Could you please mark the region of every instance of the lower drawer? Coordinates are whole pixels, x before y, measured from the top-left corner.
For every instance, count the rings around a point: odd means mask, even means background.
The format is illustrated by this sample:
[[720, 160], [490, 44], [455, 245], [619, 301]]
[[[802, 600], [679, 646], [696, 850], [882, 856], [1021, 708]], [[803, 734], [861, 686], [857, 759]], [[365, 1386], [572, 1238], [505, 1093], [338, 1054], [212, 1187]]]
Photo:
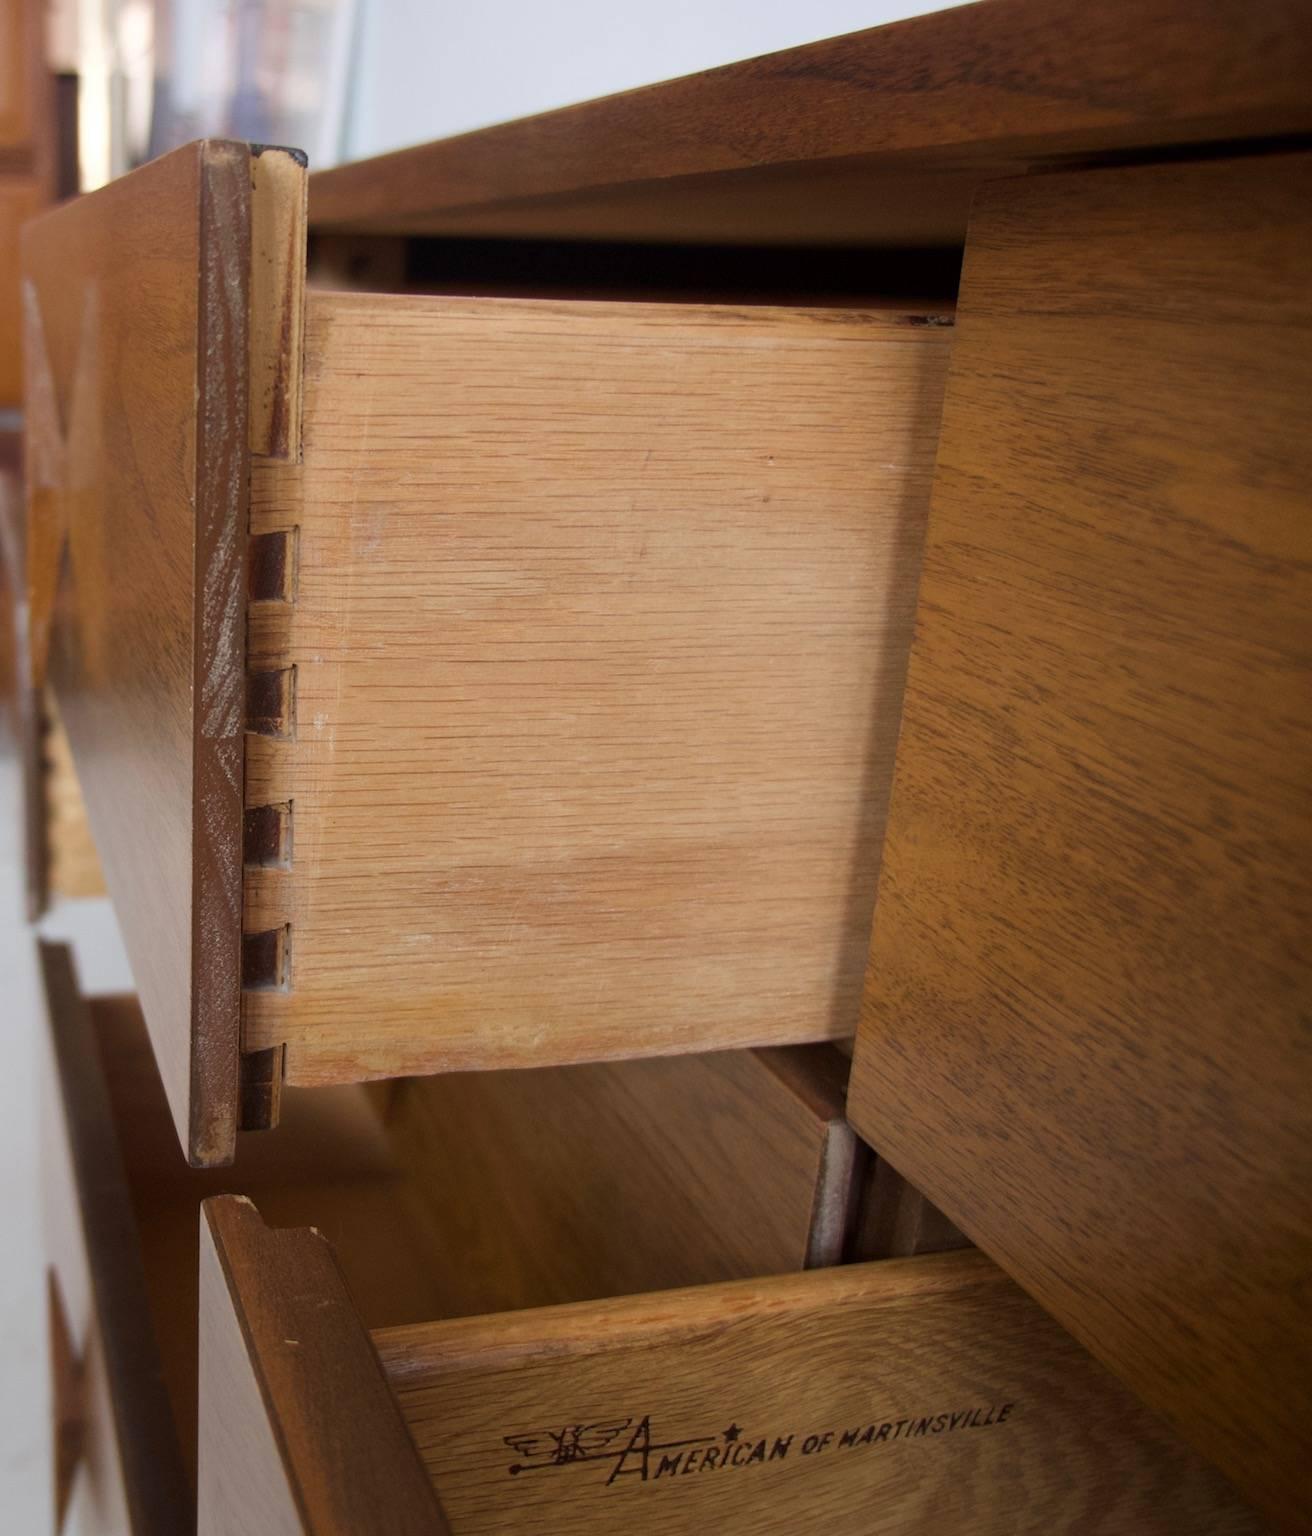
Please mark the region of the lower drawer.
[[[555, 1168], [570, 1138], [549, 1112], [552, 1074], [542, 1074], [538, 1148], [467, 1148], [449, 1183], [433, 1140], [462, 1114], [450, 1079], [440, 1115], [426, 1116], [427, 1084], [292, 1094], [282, 1130], [244, 1145], [232, 1171], [184, 1168], [139, 1015], [131, 1006], [81, 1004], [62, 952], [45, 951], [71, 1154], [58, 1196], [87, 1237], [87, 1312], [108, 1339], [103, 1452], [127, 1468], [129, 1519], [90, 1528], [147, 1532], [196, 1528], [210, 1536], [588, 1531], [658, 1533], [936, 1531], [953, 1524], [978, 1532], [1242, 1532], [1258, 1528], [1228, 1489], [981, 1254], [961, 1252], [770, 1274], [788, 1259], [782, 1238], [727, 1241], [735, 1207], [751, 1203], [747, 1167], [782, 1192], [813, 1155], [802, 1145], [766, 1164], [745, 1120], [719, 1126], [720, 1160], [690, 1160], [680, 1190], [674, 1171], [697, 1131], [686, 1124], [659, 1181], [646, 1170], [658, 1142], [632, 1114], [629, 1164], [599, 1132], [620, 1241], [577, 1240], [583, 1208], [546, 1201], [539, 1165]], [[678, 1275], [723, 1280], [623, 1296], [599, 1295], [605, 1285], [661, 1287]], [[516, 1208], [510, 1156], [550, 1218]], [[575, 1267], [541, 1266], [539, 1249], [574, 1243]], [[815, 1233], [817, 1201], [792, 1224]], [[580, 1100], [573, 1118], [606, 1119]], [[811, 1258], [809, 1235], [792, 1262]]]

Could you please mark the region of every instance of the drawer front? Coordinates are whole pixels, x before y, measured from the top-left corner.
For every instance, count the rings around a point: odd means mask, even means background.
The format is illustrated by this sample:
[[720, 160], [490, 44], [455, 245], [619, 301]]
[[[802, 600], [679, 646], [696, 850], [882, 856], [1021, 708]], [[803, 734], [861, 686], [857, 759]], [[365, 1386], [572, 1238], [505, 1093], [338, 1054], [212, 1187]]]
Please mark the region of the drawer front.
[[[275, 313], [288, 264], [275, 204], [299, 207], [301, 168], [282, 151], [254, 156], [245, 146], [210, 144], [179, 151], [104, 189], [47, 214], [24, 230], [23, 246], [31, 657], [36, 685], [54, 688], [181, 1141], [195, 1161], [230, 1159], [235, 1138], [240, 960], [243, 593], [249, 451], [275, 452], [290, 407], [269, 338], [296, 344], [299, 332]], [[293, 186], [278, 184], [278, 166], [291, 167]]]
[[1312, 989], [1312, 520], [1311, 516], [1312, 312], [1304, 261], [1312, 229], [1312, 156], [1274, 156], [1003, 183], [978, 201], [967, 254], [865, 1004], [849, 1102], [855, 1126], [1138, 1392], [1292, 1529], [1306, 1529], [1312, 1438], [1312, 1351], [1303, 1302], [1312, 1278], [1312, 1059], [1306, 1020]]
[[270, 1231], [249, 1202], [235, 1196], [207, 1200], [200, 1250], [198, 1536], [449, 1536], [441, 1509], [331, 1252], [319, 1234], [304, 1230]]
[[[242, 1477], [232, 1450], [255, 1440], [276, 1486], [302, 1478], [332, 1444], [334, 1400], [315, 1391], [340, 1348], [340, 1380], [363, 1381], [351, 1439], [404, 1462], [396, 1437], [404, 1417], [454, 1534], [641, 1531], [646, 1536], [702, 1536], [711, 1529], [753, 1536], [818, 1529], [856, 1536], [959, 1528], [1002, 1536], [1072, 1529], [1113, 1532], [1251, 1532], [1260, 1527], [1232, 1491], [980, 1254], [952, 1254], [379, 1331], [368, 1353], [321, 1238], [309, 1231], [267, 1229], [249, 1201], [207, 1200], [202, 1286], [202, 1531], [224, 1536], [256, 1528], [221, 1513]], [[403, 1481], [393, 1530], [410, 1530], [412, 1486]], [[234, 1375], [264, 1382], [263, 1396], [217, 1387]]]
[[87, 1005], [77, 994], [68, 950], [43, 944], [41, 952], [49, 1018], [42, 1178], [46, 1226], [57, 1530], [68, 1517], [75, 1529], [109, 1536], [189, 1536], [194, 1530], [194, 1494], [184, 1469], [156, 1347], [130, 1194], [103, 1080]]

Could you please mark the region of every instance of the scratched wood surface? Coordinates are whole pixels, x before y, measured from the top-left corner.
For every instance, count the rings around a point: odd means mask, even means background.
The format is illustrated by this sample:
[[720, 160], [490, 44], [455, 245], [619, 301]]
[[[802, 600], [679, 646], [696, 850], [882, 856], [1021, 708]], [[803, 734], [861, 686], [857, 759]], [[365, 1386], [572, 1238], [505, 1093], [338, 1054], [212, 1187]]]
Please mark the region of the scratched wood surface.
[[269, 971], [243, 996], [245, 1049], [286, 1048], [286, 1081], [305, 1084], [457, 1068], [504, 1067], [819, 1039], [850, 1033], [855, 1023], [950, 329], [905, 314], [309, 294], [302, 460], [253, 466], [251, 545], [287, 534], [286, 555], [251, 609], [247, 660], [259, 689], [262, 731], [246, 741], [247, 810], [289, 823], [247, 861], [244, 929], [268, 936]]
[[1131, 1385], [1293, 1530], [1306, 1530], [1312, 1453], [1312, 1355], [1302, 1300], [1312, 1276], [1312, 1060], [1307, 1029], [1312, 908], [1312, 435], [1312, 306], [1304, 268], [1312, 224], [1312, 156], [1278, 157], [1039, 179], [992, 188], [977, 205], [966, 264], [850, 1112], [857, 1129]]
[[1160, 1533], [1253, 1531], [1258, 1525], [1218, 1474], [1185, 1447], [989, 1261], [972, 1252], [844, 1267], [802, 1275], [380, 1332], [373, 1336], [408, 1423], [459, 1536], [501, 1533], [641, 1531], [647, 1536], [703, 1536], [706, 1531], [762, 1536], [818, 1530], [849, 1536], [959, 1529], [1005, 1536], [1062, 1531]]
[[631, 240], [815, 243], [960, 243], [973, 193], [983, 181], [1056, 161], [1139, 147], [1305, 132], [1312, 128], [1312, 21], [1303, 0], [1154, 0], [1100, 5], [1078, 0], [991, 0], [819, 42], [319, 173], [311, 181], [311, 220], [317, 228]]
[[234, 1196], [206, 1201], [200, 1241], [200, 1443], [197, 1536], [443, 1536], [449, 1528], [327, 1243], [311, 1230], [269, 1230], [251, 1203]]
[[[253, 375], [248, 349], [252, 190], [251, 153], [245, 145], [195, 144], [42, 217], [24, 233], [28, 496], [27, 567], [34, 676], [54, 688], [181, 1141], [194, 1161], [218, 1163], [231, 1156], [235, 1132], [239, 1002], [243, 627], [241, 610], [249, 462], [248, 391], [270, 399], [262, 375], [272, 351], [265, 347]], [[260, 311], [257, 330], [277, 321]]]

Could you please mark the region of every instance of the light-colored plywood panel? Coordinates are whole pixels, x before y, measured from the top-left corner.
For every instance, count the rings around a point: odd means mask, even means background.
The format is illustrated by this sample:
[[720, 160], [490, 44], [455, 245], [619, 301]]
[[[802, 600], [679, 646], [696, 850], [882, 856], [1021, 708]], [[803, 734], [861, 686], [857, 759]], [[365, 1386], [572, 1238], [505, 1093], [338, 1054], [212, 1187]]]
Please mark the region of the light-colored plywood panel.
[[1312, 1280], [1312, 1060], [1307, 1025], [1312, 915], [1312, 441], [1312, 308], [1305, 263], [1312, 226], [1312, 158], [1299, 155], [1044, 178], [992, 188], [977, 205], [967, 256], [850, 1113], [861, 1134], [1292, 1531], [1308, 1528], [1312, 1365], [1303, 1299]]
[[290, 855], [246, 871], [245, 930], [285, 933], [286, 972], [244, 998], [247, 1050], [286, 1045], [287, 1081], [307, 1083], [455, 1068], [516, 1066], [826, 1038], [851, 1032], [862, 973], [950, 329], [907, 314], [309, 295], [302, 462], [254, 465], [251, 533], [295, 532], [288, 588], [250, 607], [249, 666], [274, 682], [265, 734], [247, 737], [247, 807], [290, 806]]
[[1047, 1536], [1056, 1531], [1160, 1533], [1255, 1531], [1258, 1525], [1217, 1473], [1184, 1447], [989, 1261], [977, 1254], [951, 1254], [378, 1333], [374, 1340], [454, 1529], [464, 1535], [641, 1531], [644, 1536], [791, 1536], [804, 1530], [854, 1536], [961, 1529], [985, 1536]]

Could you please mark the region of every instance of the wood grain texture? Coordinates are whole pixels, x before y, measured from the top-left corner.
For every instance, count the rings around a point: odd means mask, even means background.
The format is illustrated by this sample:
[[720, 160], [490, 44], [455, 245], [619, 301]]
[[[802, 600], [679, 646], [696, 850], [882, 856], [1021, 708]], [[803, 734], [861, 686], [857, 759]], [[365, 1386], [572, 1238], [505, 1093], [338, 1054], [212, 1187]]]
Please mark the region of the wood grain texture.
[[[129, 1188], [110, 1105], [99, 1069], [91, 1020], [73, 977], [71, 954], [65, 947], [41, 944], [40, 957], [45, 986], [51, 1050], [44, 1169], [47, 1256], [62, 1303], [68, 1350], [80, 1360], [81, 1459], [86, 1471], [81, 1496], [88, 1529], [122, 1530], [136, 1536], [179, 1536], [194, 1531], [193, 1503], [162, 1378]], [[70, 1482], [68, 1497], [78, 1496]]]
[[387, 1124], [397, 1154], [411, 1171], [441, 1246], [457, 1257], [445, 1313], [479, 1313], [797, 1270], [840, 1261], [857, 1168], [855, 1139], [843, 1118], [843, 1081], [828, 1047], [798, 1047], [520, 1072], [461, 1074], [402, 1081], [389, 1101]]
[[318, 174], [311, 179], [311, 225], [338, 229], [632, 239], [929, 243], [962, 239], [971, 195], [980, 182], [1065, 156], [1082, 158], [1119, 149], [1309, 131], [1311, 127], [1312, 22], [1302, 0], [1210, 0], [1204, 7], [1182, 0], [1093, 5], [1076, 0], [992, 0], [828, 40]]
[[251, 308], [254, 319], [250, 337], [250, 443], [252, 453], [281, 458], [299, 453], [301, 370], [306, 259], [306, 164], [303, 154], [274, 148], [256, 147], [251, 154], [252, 196]]
[[91, 1000], [96, 1068], [102, 1073], [132, 1197], [153, 1322], [185, 1462], [195, 1466], [198, 1204], [209, 1196], [239, 1191], [254, 1198], [267, 1219], [279, 1226], [314, 1224], [330, 1241], [365, 1325], [386, 1326], [599, 1296], [612, 1288], [633, 1290], [765, 1273], [828, 1257], [807, 1251], [835, 1241], [825, 1218], [848, 1194], [840, 1150], [851, 1155], [852, 1134], [834, 1119], [842, 1100], [825, 1048], [796, 1048], [739, 1057], [626, 1063], [615, 1066], [338, 1088], [288, 1089], [277, 1135], [240, 1137], [233, 1167], [192, 1170], [181, 1158], [140, 1012], [133, 998]]
[[1129, 1383], [1293, 1531], [1307, 1528], [1312, 1366], [1303, 1301], [1312, 1278], [1312, 1062], [1307, 1025], [1312, 874], [1312, 523], [1309, 519], [1312, 320], [1305, 256], [1312, 229], [1312, 156], [1273, 157], [1010, 182], [980, 197], [968, 249], [869, 976], [850, 1102], [855, 1126]]
[[199, 1160], [230, 1157], [235, 1129], [240, 858], [241, 627], [239, 606], [246, 483], [246, 313], [249, 257], [249, 156], [243, 145], [191, 145], [39, 220], [25, 232], [29, 441], [29, 587], [37, 679], [46, 663], [65, 719], [99, 850], [183, 1145]]
[[[250, 150], [244, 145], [209, 142], [188, 147], [40, 219], [25, 235], [29, 499], [27, 567], [34, 674], [53, 683], [181, 1141], [195, 1163], [220, 1163], [232, 1156], [236, 1121], [241, 883], [244, 597], [253, 196], [292, 195], [285, 187], [252, 186]], [[254, 319], [262, 335], [273, 320], [262, 309]], [[263, 276], [255, 300], [266, 301], [272, 288]]]
[[1249, 1531], [1257, 1525], [1218, 1475], [1181, 1444], [996, 1268], [979, 1254], [952, 1254], [384, 1332], [374, 1338], [408, 1422], [459, 1536], [548, 1530], [678, 1536], [773, 1536], [813, 1530], [848, 1536], [961, 1529], [982, 1533]]
[[306, 1084], [461, 1068], [508, 1067], [821, 1039], [852, 1032], [865, 956], [921, 534], [950, 330], [903, 314], [310, 294], [302, 462], [253, 466], [251, 533], [296, 532], [294, 599], [250, 605], [249, 667], [288, 678], [280, 720], [246, 742], [246, 805], [291, 805], [290, 865], [246, 869], [246, 932], [289, 931], [284, 982], [244, 993], [244, 1049], [286, 1046], [287, 1081]]
[[205, 1202], [201, 1241], [199, 1536], [424, 1536], [441, 1536], [449, 1528], [326, 1242], [310, 1230], [271, 1231], [248, 1200], [222, 1197]]

